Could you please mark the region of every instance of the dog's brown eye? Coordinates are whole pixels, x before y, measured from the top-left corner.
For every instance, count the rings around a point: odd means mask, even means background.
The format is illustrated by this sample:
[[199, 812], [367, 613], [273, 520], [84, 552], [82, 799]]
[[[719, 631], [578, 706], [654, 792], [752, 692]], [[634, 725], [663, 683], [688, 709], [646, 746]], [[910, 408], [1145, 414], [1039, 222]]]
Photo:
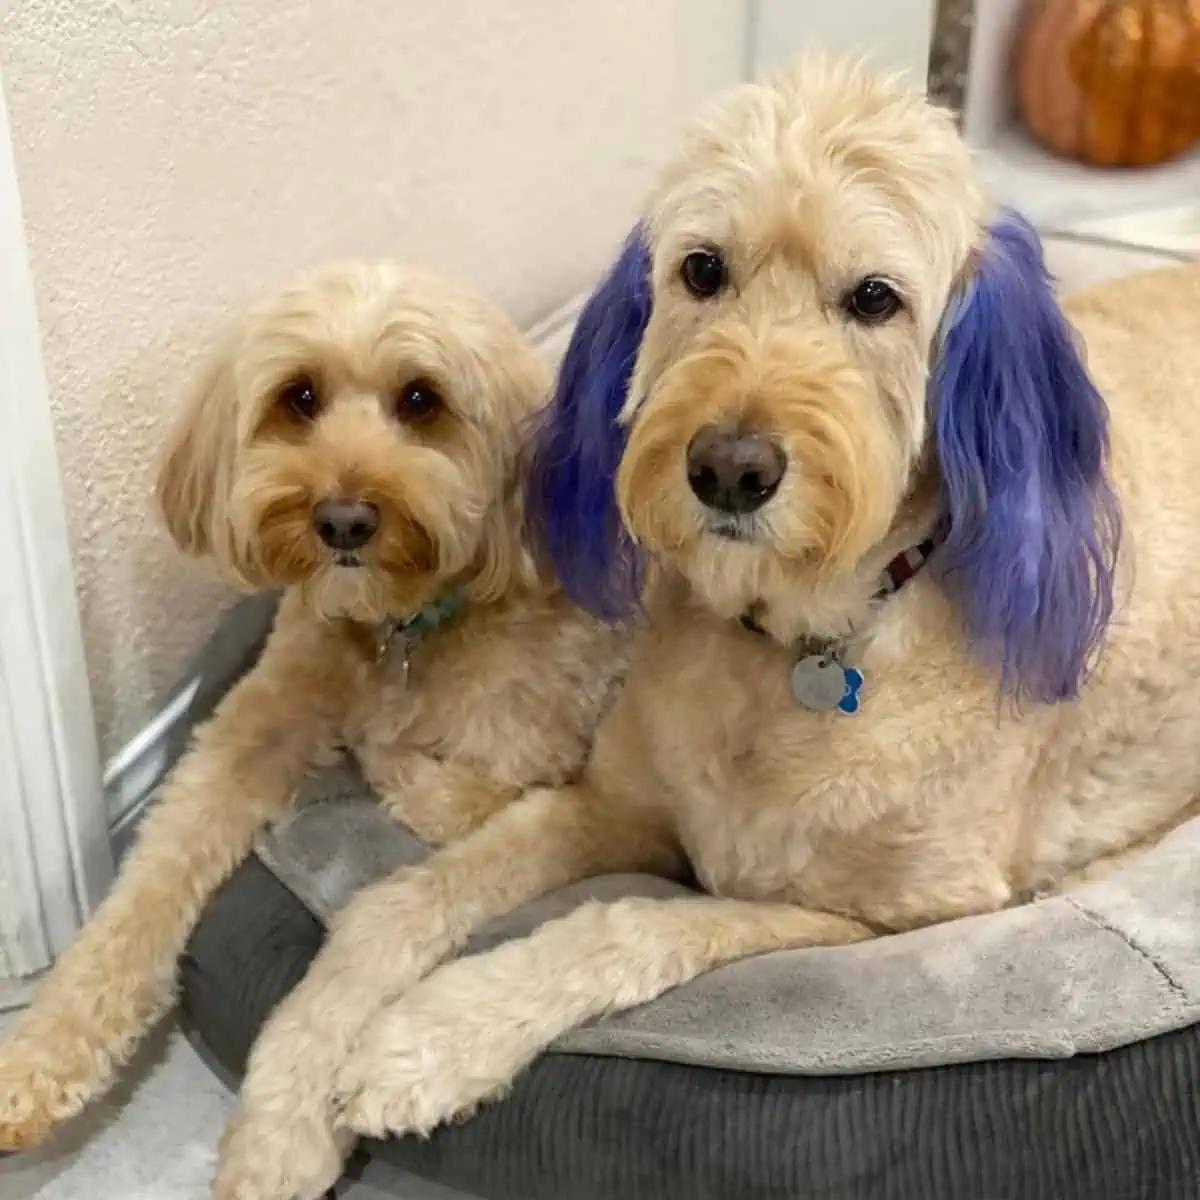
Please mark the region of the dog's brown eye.
[[291, 381], [282, 388], [278, 398], [280, 405], [297, 418], [306, 421], [313, 421], [320, 411], [320, 401], [316, 385], [309, 377], [303, 376]]
[[396, 395], [395, 408], [397, 417], [403, 421], [416, 423], [429, 419], [443, 406], [443, 400], [437, 390], [426, 380], [417, 380], [403, 386]]
[[891, 318], [901, 307], [901, 299], [892, 287], [884, 280], [877, 278], [868, 278], [860, 283], [848, 296], [845, 302], [846, 309], [853, 318], [865, 324], [880, 324]]
[[681, 273], [684, 283], [693, 296], [703, 299], [710, 298], [722, 290], [727, 281], [727, 272], [725, 264], [720, 255], [710, 250], [698, 250], [690, 253], [684, 258], [681, 269]]

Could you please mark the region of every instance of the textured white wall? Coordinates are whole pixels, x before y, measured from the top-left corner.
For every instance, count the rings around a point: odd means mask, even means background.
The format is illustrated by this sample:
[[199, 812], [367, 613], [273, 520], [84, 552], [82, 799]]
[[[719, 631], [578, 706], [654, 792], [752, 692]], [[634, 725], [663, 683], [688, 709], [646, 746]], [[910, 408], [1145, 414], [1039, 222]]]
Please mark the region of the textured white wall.
[[[923, 83], [926, 78], [937, 0], [754, 0], [754, 32], [751, 58], [755, 70], [760, 73], [786, 66], [802, 46], [817, 46], [833, 52], [866, 57], [879, 69], [906, 72], [912, 80]], [[980, 7], [994, 7], [997, 0], [979, 0]]]
[[109, 755], [145, 722], [213, 620], [225, 592], [178, 558], [148, 519], [149, 464], [200, 349], [228, 308], [311, 262], [339, 255], [387, 255], [426, 262], [478, 286], [525, 320], [565, 298], [593, 276], [625, 229], [656, 164], [701, 99], [739, 77], [746, 57], [744, 3], [724, 0], [408, 0], [352, 5], [339, 0], [154, 0], [15, 0], [0, 18], [0, 47], [68, 504], [89, 663], [103, 749]]

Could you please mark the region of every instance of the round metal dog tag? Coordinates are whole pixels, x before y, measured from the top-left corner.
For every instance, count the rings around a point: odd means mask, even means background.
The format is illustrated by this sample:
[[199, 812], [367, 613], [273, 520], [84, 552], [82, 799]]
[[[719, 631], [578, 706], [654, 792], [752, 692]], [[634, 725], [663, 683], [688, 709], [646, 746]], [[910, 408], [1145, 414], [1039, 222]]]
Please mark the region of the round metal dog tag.
[[844, 668], [832, 657], [819, 655], [810, 655], [799, 658], [794, 664], [791, 674], [791, 691], [796, 702], [810, 711], [825, 712], [834, 710], [842, 702], [846, 692], [846, 678]]

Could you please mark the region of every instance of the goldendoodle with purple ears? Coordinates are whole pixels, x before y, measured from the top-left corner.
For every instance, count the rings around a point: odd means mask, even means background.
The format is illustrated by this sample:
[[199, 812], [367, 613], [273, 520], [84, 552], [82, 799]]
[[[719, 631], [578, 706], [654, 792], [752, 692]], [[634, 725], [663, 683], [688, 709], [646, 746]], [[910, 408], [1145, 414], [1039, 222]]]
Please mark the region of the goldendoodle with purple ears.
[[[688, 860], [711, 897], [587, 907], [491, 953], [446, 965], [377, 1015], [341, 1074], [335, 1118], [355, 1133], [422, 1133], [504, 1092], [515, 1075], [562, 1032], [596, 1015], [642, 1003], [722, 962], [781, 948], [854, 941], [1008, 906], [1137, 850], [1195, 812], [1200, 782], [1200, 411], [1187, 384], [1199, 371], [1200, 268], [1146, 276], [1072, 302], [1091, 368], [1051, 289], [1036, 235], [1020, 217], [988, 206], [951, 119], [916, 94], [854, 66], [814, 59], [781, 79], [736, 90], [699, 124], [663, 175], [644, 218], [581, 319], [538, 450], [533, 514], [564, 583], [580, 602], [610, 616], [642, 612], [632, 668], [577, 787], [533, 793], [455, 849], [437, 920], [456, 923], [535, 894], [571, 860], [582, 875], [602, 862], [668, 872]], [[421, 939], [418, 922], [395, 935]]]

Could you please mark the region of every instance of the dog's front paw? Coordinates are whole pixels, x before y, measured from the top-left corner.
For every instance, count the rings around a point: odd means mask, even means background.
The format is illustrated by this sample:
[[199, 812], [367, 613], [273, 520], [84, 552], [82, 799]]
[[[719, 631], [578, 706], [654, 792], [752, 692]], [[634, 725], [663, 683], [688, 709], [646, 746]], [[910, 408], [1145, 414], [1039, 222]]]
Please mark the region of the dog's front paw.
[[438, 974], [376, 1017], [340, 1071], [332, 1100], [338, 1126], [363, 1136], [411, 1135], [427, 1136], [441, 1123], [467, 1120], [480, 1105], [504, 1095], [527, 1058], [524, 1039], [510, 1027], [484, 1024], [475, 1009], [459, 1003], [452, 990], [440, 984]]
[[213, 1191], [214, 1200], [319, 1200], [341, 1176], [344, 1160], [353, 1142], [353, 1134], [333, 1131], [324, 1112], [296, 1110], [267, 1114], [241, 1107], [223, 1138], [219, 1165]]
[[28, 1150], [41, 1145], [57, 1127], [80, 1112], [95, 1088], [96, 1069], [89, 1057], [77, 1055], [73, 1046], [63, 1045], [60, 1052], [52, 1046], [36, 1050], [24, 1039], [15, 1039], [0, 1046], [0, 1154]]

